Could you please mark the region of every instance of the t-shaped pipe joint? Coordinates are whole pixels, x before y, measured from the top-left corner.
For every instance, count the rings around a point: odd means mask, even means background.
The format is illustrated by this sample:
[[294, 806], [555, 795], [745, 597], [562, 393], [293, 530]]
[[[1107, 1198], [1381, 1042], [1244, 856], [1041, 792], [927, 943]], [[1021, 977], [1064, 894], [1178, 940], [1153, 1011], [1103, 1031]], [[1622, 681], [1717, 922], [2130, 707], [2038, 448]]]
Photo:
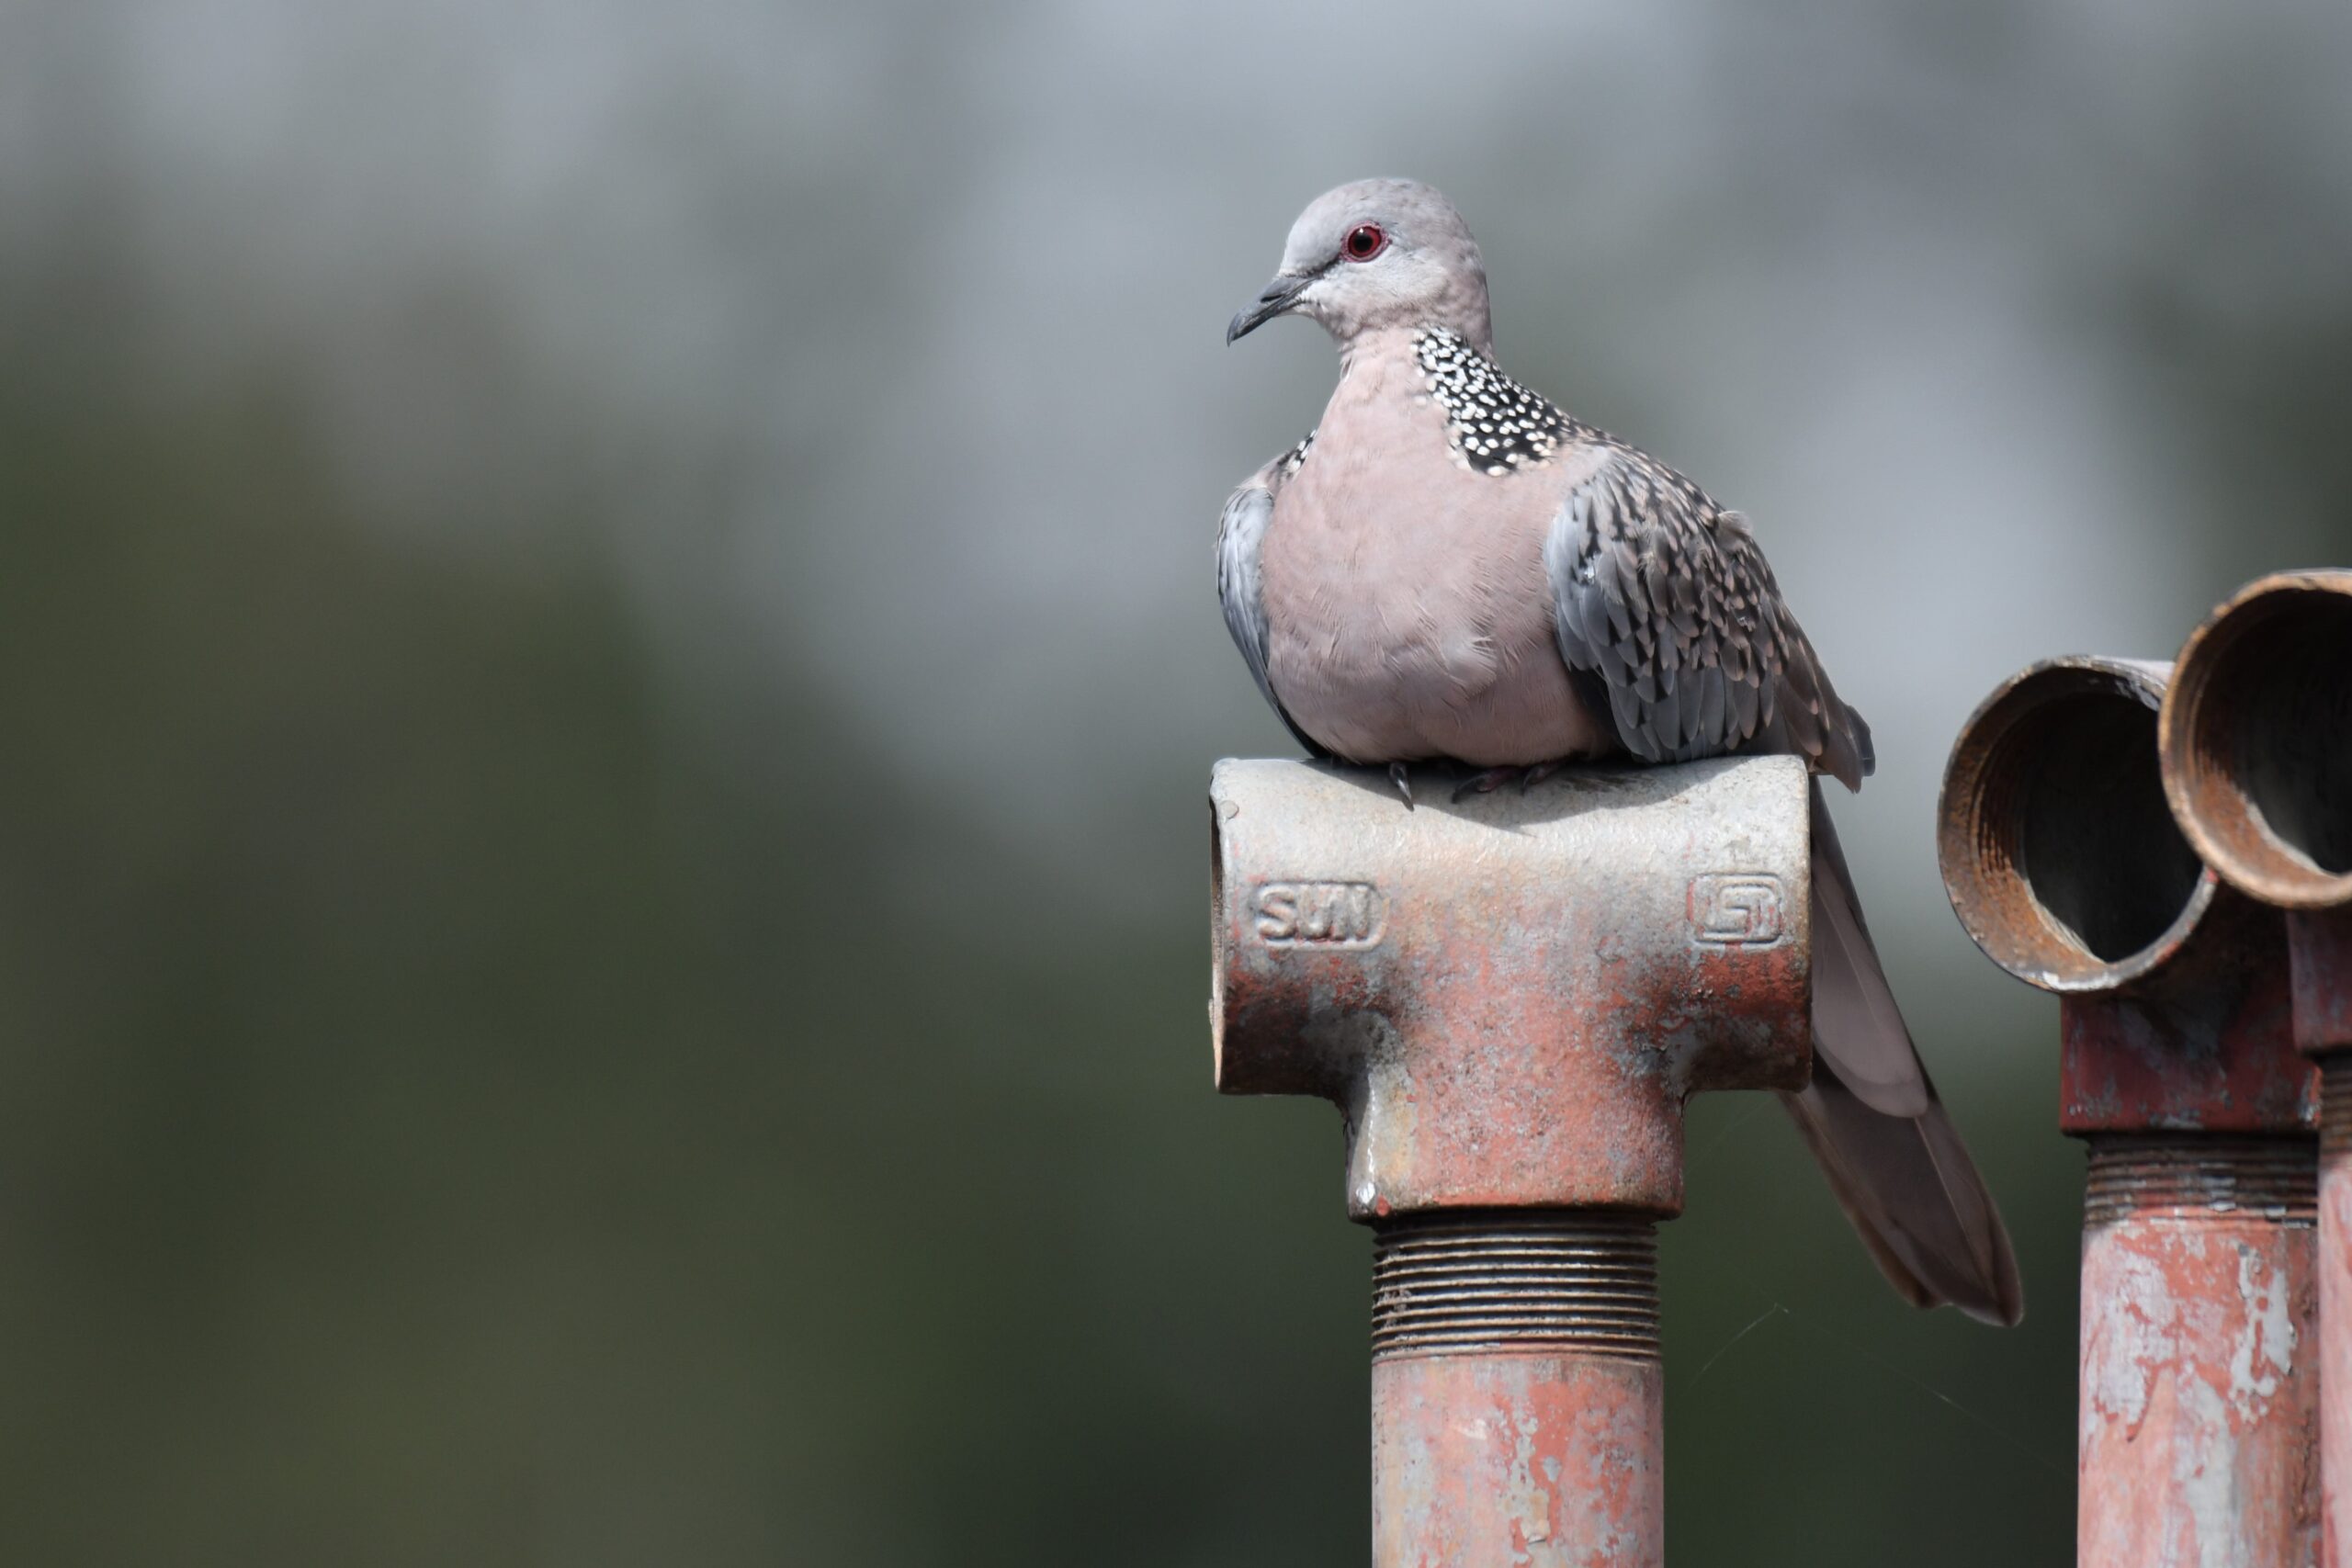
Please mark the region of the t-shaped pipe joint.
[[2311, 1075], [2288, 1048], [2283, 938], [2277, 917], [2224, 886], [2178, 832], [2165, 800], [2156, 756], [2156, 716], [2170, 674], [2165, 663], [2078, 655], [2039, 662], [1998, 687], [1966, 724], [1949, 761], [1939, 809], [1939, 855], [1952, 907], [1976, 945], [2011, 975], [2062, 997], [2062, 1129], [2079, 1135], [2165, 1132], [2290, 1134], [2310, 1129], [2314, 1104]]
[[1347, 1204], [1353, 1218], [1459, 1207], [1613, 1207], [1668, 1217], [1681, 1210], [1681, 1102], [1701, 1089], [1802, 1089], [1810, 1074], [1807, 782], [1800, 762], [1761, 757], [1670, 768], [1570, 772], [1524, 794], [1507, 789], [1447, 806], [1439, 776], [1417, 780], [1424, 805], [1409, 812], [1383, 778], [1282, 761], [1225, 761], [1214, 772], [1213, 1024], [1217, 1087], [1227, 1093], [1320, 1095], [1343, 1108], [1348, 1137]]
[[1421, 807], [1408, 811], [1384, 776], [1282, 761], [1222, 761], [1213, 776], [1213, 1028], [1218, 1088], [1226, 1092], [1317, 1095], [1340, 1105], [1348, 1133], [1347, 1209], [1378, 1231], [1374, 1267], [1374, 1561], [1376, 1568], [1519, 1562], [1650, 1568], [1663, 1560], [1663, 1443], [1654, 1223], [1682, 1207], [1682, 1102], [1702, 1089], [1802, 1089], [1810, 1074], [1809, 785], [1796, 760], [1765, 757], [1648, 770], [1584, 770], [1449, 806], [1442, 776], [1416, 778]]

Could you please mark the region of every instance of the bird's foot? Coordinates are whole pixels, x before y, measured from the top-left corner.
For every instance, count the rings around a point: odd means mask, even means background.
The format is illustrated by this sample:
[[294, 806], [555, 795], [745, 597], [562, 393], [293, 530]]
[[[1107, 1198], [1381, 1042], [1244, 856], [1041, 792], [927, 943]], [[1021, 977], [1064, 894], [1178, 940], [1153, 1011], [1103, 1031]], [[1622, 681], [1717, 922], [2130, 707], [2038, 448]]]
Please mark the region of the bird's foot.
[[1401, 795], [1408, 811], [1413, 809], [1415, 804], [1407, 766], [1403, 761], [1396, 761], [1388, 765], [1388, 776]]
[[1467, 779], [1454, 790], [1452, 800], [1458, 804], [1474, 795], [1489, 794], [1505, 784], [1521, 778], [1526, 771], [1514, 765], [1487, 769]]
[[1453, 801], [1459, 803], [1471, 795], [1488, 794], [1515, 781], [1521, 795], [1559, 772], [1568, 764], [1568, 759], [1558, 759], [1527, 767], [1509, 766], [1490, 768], [1478, 773], [1460, 784], [1453, 793]]
[[1568, 765], [1566, 759], [1558, 759], [1527, 768], [1520, 781], [1520, 788], [1522, 795], [1528, 793], [1535, 785], [1554, 775]]

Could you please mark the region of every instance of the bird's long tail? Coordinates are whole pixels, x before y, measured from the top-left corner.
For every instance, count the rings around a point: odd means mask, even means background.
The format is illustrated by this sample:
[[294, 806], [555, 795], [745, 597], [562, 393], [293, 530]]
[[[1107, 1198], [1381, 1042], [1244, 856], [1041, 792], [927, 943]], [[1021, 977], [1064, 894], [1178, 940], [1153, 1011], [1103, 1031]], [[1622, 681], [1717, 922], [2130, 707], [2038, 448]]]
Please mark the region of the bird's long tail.
[[1815, 1071], [1807, 1089], [1782, 1098], [1854, 1227], [1896, 1291], [1918, 1306], [1949, 1303], [1984, 1321], [2008, 1325], [2023, 1316], [2022, 1291], [2010, 1243], [1996, 1205], [1934, 1091], [1885, 980], [1816, 780], [1811, 796]]

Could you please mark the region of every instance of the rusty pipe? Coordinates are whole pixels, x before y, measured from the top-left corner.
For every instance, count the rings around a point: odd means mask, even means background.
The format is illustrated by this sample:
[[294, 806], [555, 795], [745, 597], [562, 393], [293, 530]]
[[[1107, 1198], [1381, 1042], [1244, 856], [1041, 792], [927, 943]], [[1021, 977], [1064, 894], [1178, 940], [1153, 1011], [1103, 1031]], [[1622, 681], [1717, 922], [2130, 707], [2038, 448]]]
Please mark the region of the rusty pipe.
[[1665, 768], [1572, 770], [1523, 795], [1507, 790], [1447, 806], [1441, 774], [1416, 779], [1421, 808], [1408, 812], [1382, 775], [1288, 761], [1224, 761], [1213, 774], [1212, 1019], [1216, 1085], [1225, 1093], [1319, 1095], [1343, 1112], [1347, 1213], [1374, 1227], [1373, 1438], [1374, 1562], [1380, 1568], [1517, 1562], [1649, 1568], [1663, 1559], [1663, 1394], [1657, 1338], [1655, 1225], [1682, 1207], [1682, 1103], [1703, 1089], [1801, 1089], [1810, 1077], [1809, 818], [1804, 769], [1790, 758], [1758, 758]]
[[2216, 609], [2187, 639], [2159, 718], [2160, 750], [2165, 791], [2184, 835], [2224, 880], [2257, 899], [2283, 908], [2290, 981], [2292, 1031], [2299, 1048], [2317, 1061], [2323, 1078], [2318, 1234], [2323, 1562], [2352, 1564], [2352, 570], [2281, 572], [2252, 582]]
[[2165, 664], [2077, 656], [2038, 663], [1999, 686], [1965, 725], [1948, 764], [1939, 812], [1939, 858], [1955, 912], [1980, 949], [2014, 976], [2061, 997], [2061, 1129], [2087, 1142], [2078, 1400], [2078, 1562], [2085, 1568], [2125, 1568], [2160, 1561], [2309, 1564], [2317, 1548], [2316, 1427], [2313, 1074], [2292, 1046], [2279, 917], [2224, 886], [2183, 838], [2167, 807], [2157, 757], [2157, 713], [2170, 677]]
[[2215, 610], [2184, 644], [2161, 717], [2161, 754], [2165, 787], [2186, 839], [2226, 880], [2267, 903], [2291, 908], [2335, 908], [2352, 902], [2352, 570], [2283, 572], [2251, 583]]

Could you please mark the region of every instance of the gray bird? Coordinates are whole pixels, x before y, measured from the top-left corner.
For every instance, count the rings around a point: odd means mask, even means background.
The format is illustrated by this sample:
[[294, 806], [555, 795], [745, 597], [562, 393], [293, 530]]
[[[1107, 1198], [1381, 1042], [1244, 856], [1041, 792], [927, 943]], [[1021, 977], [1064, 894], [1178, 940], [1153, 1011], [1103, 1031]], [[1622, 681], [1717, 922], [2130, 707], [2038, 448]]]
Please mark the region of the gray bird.
[[1802, 755], [1816, 773], [1812, 792], [1815, 1070], [1811, 1088], [1784, 1099], [1856, 1230], [1898, 1292], [1920, 1306], [1949, 1303], [1983, 1320], [2013, 1325], [2022, 1314], [2022, 1289], [2003, 1223], [1920, 1063], [1878, 960], [1819, 789], [1822, 773], [1856, 790], [1874, 764], [1868, 726], [1837, 694], [1779, 589], [1747, 520], [1655, 458], [1574, 418], [1503, 373], [1495, 361], [1480, 251], [1451, 202], [1427, 185], [1386, 178], [1345, 185], [1314, 200], [1292, 227], [1276, 276], [1227, 329], [1228, 344], [1279, 315], [1305, 315], [1323, 324], [1340, 350], [1341, 378], [1314, 433], [1247, 479], [1226, 502], [1217, 542], [1218, 587], [1228, 628], [1267, 702], [1313, 756], [1387, 769], [1411, 807], [1405, 763], [1444, 759], [1476, 770], [1463, 792], [1531, 783], [1572, 760], [1621, 758], [1656, 764], [1758, 750]]

